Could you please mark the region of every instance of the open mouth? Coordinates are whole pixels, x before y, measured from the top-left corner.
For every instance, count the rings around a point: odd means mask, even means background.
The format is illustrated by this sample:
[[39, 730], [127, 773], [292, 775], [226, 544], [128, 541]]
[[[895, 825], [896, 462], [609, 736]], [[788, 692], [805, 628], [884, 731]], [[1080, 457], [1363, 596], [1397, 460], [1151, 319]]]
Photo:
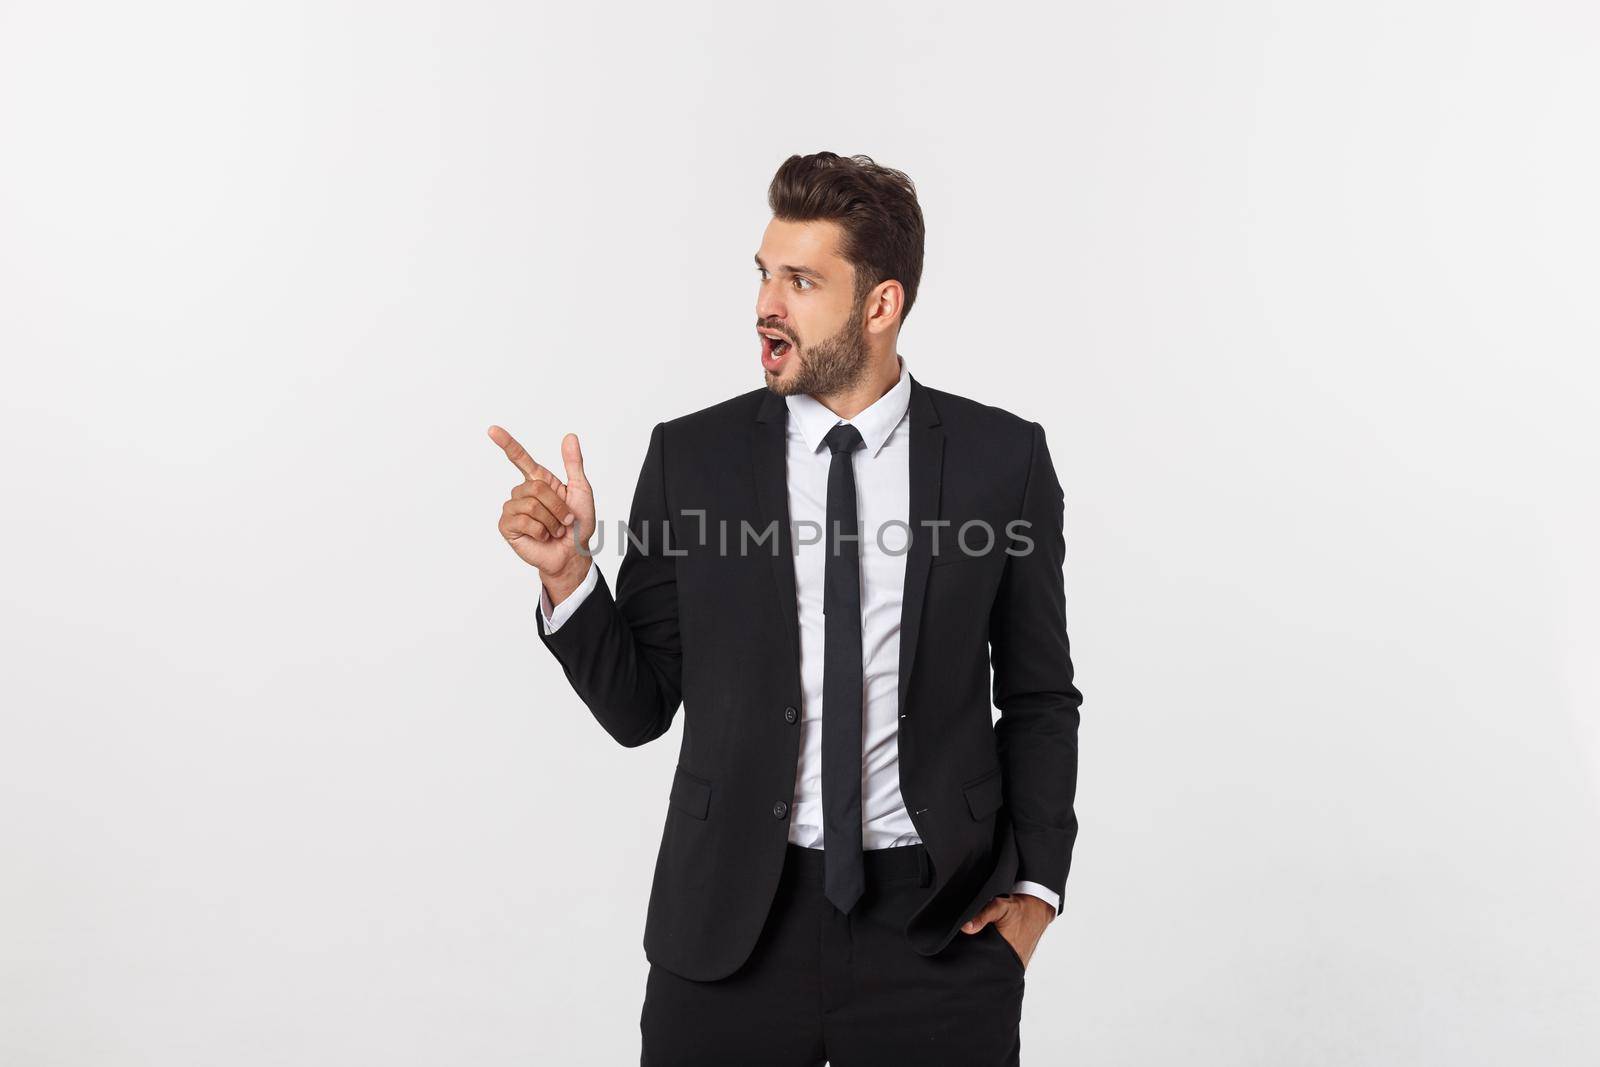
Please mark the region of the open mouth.
[[791, 342], [776, 331], [758, 330], [762, 345], [761, 352], [761, 361], [765, 369], [771, 371], [779, 368], [792, 347]]

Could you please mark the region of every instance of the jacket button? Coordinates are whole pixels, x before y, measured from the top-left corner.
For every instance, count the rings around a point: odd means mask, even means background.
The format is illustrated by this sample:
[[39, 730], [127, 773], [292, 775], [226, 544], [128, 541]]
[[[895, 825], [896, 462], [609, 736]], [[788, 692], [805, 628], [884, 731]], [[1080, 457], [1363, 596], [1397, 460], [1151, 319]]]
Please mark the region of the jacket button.
[[786, 722], [792, 724], [796, 722], [799, 716], [796, 708], [792, 706], [784, 708], [784, 718]]
[[788, 804], [783, 801], [776, 801], [772, 807], [772, 812], [774, 816], [781, 819], [787, 814], [788, 808]]

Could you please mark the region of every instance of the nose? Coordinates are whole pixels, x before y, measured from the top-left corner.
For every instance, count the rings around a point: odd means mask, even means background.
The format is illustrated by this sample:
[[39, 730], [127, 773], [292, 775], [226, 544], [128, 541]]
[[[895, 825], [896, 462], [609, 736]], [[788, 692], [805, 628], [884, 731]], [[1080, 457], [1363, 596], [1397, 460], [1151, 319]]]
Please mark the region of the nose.
[[779, 286], [770, 281], [758, 288], [758, 297], [756, 307], [758, 319], [765, 320], [773, 319], [782, 320], [785, 316], [786, 310]]

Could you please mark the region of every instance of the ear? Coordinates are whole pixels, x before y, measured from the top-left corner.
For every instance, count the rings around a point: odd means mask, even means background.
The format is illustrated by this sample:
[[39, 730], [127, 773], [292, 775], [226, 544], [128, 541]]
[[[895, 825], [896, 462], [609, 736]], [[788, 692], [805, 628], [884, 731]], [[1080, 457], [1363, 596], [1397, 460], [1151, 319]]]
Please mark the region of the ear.
[[869, 294], [865, 302], [866, 314], [865, 329], [872, 334], [886, 334], [898, 329], [904, 300], [904, 289], [898, 281], [890, 279], [880, 283]]

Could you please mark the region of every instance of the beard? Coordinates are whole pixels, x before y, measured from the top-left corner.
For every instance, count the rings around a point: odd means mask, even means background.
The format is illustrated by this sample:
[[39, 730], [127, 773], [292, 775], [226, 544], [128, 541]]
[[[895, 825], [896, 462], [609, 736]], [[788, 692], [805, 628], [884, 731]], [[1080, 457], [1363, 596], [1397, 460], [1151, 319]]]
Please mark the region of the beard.
[[780, 396], [801, 394], [834, 395], [847, 391], [859, 383], [867, 373], [869, 365], [869, 352], [862, 318], [864, 302], [847, 317], [845, 323], [835, 335], [804, 350], [795, 344], [793, 354], [794, 370], [789, 378], [774, 378], [770, 373], [766, 374], [768, 390]]

